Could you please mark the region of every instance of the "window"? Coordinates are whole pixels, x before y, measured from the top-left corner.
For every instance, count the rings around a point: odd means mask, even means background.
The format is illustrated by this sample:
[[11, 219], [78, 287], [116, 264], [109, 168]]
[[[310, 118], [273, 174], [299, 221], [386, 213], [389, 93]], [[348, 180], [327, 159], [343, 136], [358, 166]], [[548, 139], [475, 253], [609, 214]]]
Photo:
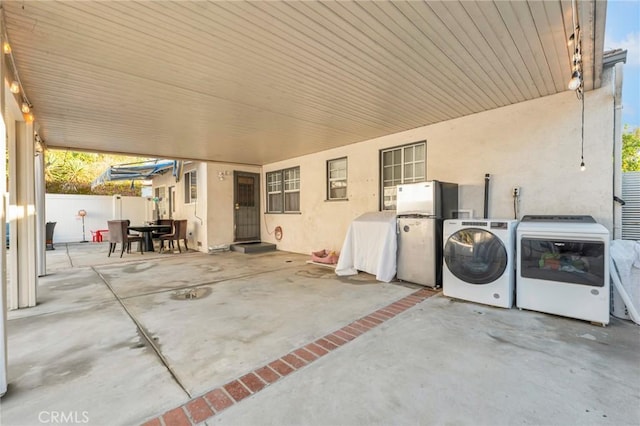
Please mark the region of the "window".
[[396, 209], [396, 189], [397, 185], [407, 183], [421, 182], [426, 180], [426, 142], [421, 142], [400, 147], [393, 148], [381, 151], [381, 178], [382, 210], [392, 210]]
[[300, 167], [295, 167], [287, 169], [266, 173], [267, 191], [267, 211], [273, 213], [300, 212], [300, 203], [299, 199], [300, 193]]
[[193, 170], [185, 173], [184, 178], [185, 188], [184, 186], [185, 192], [185, 204], [195, 203], [197, 200], [197, 171]]
[[327, 161], [327, 200], [343, 200], [347, 199], [347, 157], [336, 159]]

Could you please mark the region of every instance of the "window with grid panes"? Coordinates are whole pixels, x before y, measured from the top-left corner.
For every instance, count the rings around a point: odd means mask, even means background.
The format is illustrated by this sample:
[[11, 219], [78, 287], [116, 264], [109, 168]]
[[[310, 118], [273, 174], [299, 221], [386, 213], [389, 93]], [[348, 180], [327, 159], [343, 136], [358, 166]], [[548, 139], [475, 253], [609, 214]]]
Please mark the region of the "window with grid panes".
[[342, 200], [347, 199], [347, 157], [327, 161], [327, 200]]
[[396, 209], [396, 191], [397, 185], [408, 183], [421, 182], [426, 180], [426, 142], [423, 141], [418, 143], [387, 149], [381, 151], [381, 201], [383, 210], [392, 210]]
[[292, 168], [266, 173], [267, 197], [267, 211], [270, 213], [275, 213], [300, 212], [300, 167]]
[[184, 173], [184, 181], [185, 187], [184, 185], [185, 204], [195, 203], [197, 200], [197, 172], [198, 171], [195, 170]]

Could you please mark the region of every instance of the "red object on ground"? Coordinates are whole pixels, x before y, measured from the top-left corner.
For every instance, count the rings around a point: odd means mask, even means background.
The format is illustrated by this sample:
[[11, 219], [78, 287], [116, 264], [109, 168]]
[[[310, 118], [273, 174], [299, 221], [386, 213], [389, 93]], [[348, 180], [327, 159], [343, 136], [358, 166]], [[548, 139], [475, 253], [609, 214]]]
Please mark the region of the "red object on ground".
[[92, 235], [92, 242], [103, 242], [103, 237], [102, 233], [108, 232], [108, 229], [101, 229], [103, 230], [90, 231]]

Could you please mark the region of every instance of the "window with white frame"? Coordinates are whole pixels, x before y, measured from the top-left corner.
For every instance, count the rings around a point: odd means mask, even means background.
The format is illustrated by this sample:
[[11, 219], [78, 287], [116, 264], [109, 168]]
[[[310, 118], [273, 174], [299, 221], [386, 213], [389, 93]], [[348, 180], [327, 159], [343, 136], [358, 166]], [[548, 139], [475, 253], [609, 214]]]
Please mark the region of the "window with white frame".
[[396, 209], [396, 191], [397, 185], [408, 183], [421, 182], [426, 180], [426, 141], [388, 149], [381, 151], [380, 166], [381, 164], [381, 202], [383, 210], [392, 210]]
[[184, 184], [185, 204], [195, 203], [197, 200], [197, 171], [195, 170], [184, 173]]
[[266, 173], [267, 199], [267, 212], [272, 213], [279, 213], [300, 212], [300, 167], [295, 167], [282, 170]]
[[347, 199], [347, 157], [330, 160], [327, 161], [327, 200], [343, 200]]

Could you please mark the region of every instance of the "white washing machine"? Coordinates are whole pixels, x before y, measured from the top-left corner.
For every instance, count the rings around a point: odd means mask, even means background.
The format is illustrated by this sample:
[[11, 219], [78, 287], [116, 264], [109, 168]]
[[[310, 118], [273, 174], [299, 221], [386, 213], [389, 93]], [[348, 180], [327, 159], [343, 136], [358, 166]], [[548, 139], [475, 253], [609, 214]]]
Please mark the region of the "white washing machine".
[[478, 219], [445, 220], [443, 232], [444, 241], [443, 258], [443, 292], [445, 296], [506, 308], [511, 308], [514, 302], [515, 258], [515, 232], [518, 220]]
[[531, 310], [595, 322], [605, 325], [609, 323], [610, 299], [609, 258], [609, 232], [605, 227], [598, 223], [590, 216], [524, 216], [517, 230], [517, 283], [516, 288], [518, 308]]

